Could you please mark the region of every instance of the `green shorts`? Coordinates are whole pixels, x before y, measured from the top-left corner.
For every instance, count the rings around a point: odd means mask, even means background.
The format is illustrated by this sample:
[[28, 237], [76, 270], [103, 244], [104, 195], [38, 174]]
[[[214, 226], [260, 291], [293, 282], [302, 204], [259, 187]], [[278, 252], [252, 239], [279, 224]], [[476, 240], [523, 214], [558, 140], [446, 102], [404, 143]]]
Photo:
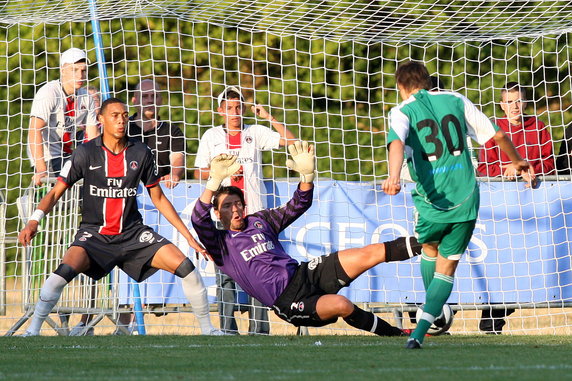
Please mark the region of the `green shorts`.
[[429, 221], [424, 219], [418, 214], [415, 229], [416, 237], [420, 243], [439, 243], [438, 251], [443, 257], [448, 258], [449, 256], [462, 255], [467, 248], [475, 227], [476, 220], [472, 220], [464, 222], [450, 223], [442, 223]]

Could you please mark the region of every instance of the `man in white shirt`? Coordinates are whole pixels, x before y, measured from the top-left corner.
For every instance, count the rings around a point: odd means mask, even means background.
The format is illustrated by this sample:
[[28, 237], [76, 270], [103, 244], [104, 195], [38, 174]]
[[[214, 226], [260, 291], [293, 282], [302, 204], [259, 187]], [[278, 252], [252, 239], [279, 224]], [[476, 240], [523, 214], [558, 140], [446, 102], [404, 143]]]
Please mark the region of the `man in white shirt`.
[[[217, 112], [224, 120], [224, 124], [207, 130], [201, 138], [195, 162], [196, 167], [195, 178], [202, 179], [209, 179], [209, 164], [214, 157], [222, 153], [238, 156], [237, 162], [241, 164], [240, 169], [223, 184], [236, 186], [244, 191], [247, 211], [248, 215], [261, 210], [265, 207], [261, 189], [262, 183], [262, 171], [261, 152], [278, 148], [292, 143], [295, 139], [294, 135], [283, 124], [278, 121], [261, 105], [254, 105], [250, 108], [258, 117], [269, 121], [276, 131], [261, 125], [249, 125], [243, 124], [243, 118], [246, 108], [243, 95], [237, 87], [227, 87], [217, 98], [218, 104]], [[217, 271], [217, 296], [219, 303], [220, 326], [223, 331], [229, 333], [237, 333], [238, 331], [234, 315], [236, 296], [236, 286], [233, 279]], [[249, 310], [249, 333], [268, 334], [269, 330], [267, 309], [253, 298]]]
[[32, 105], [28, 137], [28, 155], [34, 168], [33, 183], [40, 186], [43, 178], [50, 176], [54, 177], [58, 175], [64, 160], [69, 158], [76, 143], [94, 138], [99, 135], [95, 105], [85, 86], [89, 61], [85, 52], [77, 48], [71, 48], [62, 53], [60, 57], [60, 79], [51, 81], [42, 86], [35, 95]]

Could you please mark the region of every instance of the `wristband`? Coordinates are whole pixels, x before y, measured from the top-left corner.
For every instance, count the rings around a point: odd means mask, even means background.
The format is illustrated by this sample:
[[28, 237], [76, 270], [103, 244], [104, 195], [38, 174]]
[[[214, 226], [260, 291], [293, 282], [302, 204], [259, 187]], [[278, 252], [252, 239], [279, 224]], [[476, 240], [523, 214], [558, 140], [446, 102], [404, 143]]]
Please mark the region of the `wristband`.
[[206, 188], [214, 192], [218, 191], [222, 182], [222, 180], [210, 177], [207, 181], [206, 184]]
[[39, 222], [40, 221], [45, 217], [45, 213], [40, 209], [36, 209], [32, 214], [29, 219], [28, 221], [35, 221]]
[[309, 174], [300, 174], [300, 181], [306, 183], [312, 183], [314, 180], [316, 172], [315, 171]]

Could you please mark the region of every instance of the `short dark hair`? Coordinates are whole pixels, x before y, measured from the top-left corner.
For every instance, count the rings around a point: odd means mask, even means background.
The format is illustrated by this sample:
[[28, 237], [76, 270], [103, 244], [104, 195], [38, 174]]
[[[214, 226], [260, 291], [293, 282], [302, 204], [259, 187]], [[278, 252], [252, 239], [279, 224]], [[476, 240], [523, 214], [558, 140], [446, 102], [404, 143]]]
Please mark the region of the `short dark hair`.
[[445, 90], [445, 88], [443, 82], [436, 76], [432, 76], [430, 77], [431, 81], [431, 90], [434, 91]]
[[227, 92], [226, 90], [222, 98], [221, 103], [227, 101], [227, 100], [238, 99], [242, 101], [244, 101], [243, 97], [238, 93], [237, 92], [232, 90], [228, 90]]
[[235, 186], [223, 186], [216, 192], [213, 198], [213, 208], [218, 211], [219, 204], [219, 200], [220, 196], [225, 194], [228, 195], [234, 195], [238, 196], [244, 207], [246, 205], [243, 191], [239, 188]]
[[108, 105], [118, 103], [120, 103], [126, 106], [126, 103], [121, 100], [117, 98], [112, 97], [105, 100], [101, 105], [99, 113], [100, 115], [103, 114]]
[[422, 89], [428, 90], [432, 88], [431, 78], [427, 69], [423, 64], [413, 61], [409, 61], [399, 65], [395, 73], [396, 80], [397, 84], [401, 86], [407, 90]]
[[525, 100], [526, 98], [526, 92], [525, 88], [521, 87], [519, 83], [514, 81], [509, 81], [511, 82], [507, 82], [501, 90], [501, 100], [502, 98], [502, 94], [506, 93], [507, 92], [514, 92], [518, 91]]

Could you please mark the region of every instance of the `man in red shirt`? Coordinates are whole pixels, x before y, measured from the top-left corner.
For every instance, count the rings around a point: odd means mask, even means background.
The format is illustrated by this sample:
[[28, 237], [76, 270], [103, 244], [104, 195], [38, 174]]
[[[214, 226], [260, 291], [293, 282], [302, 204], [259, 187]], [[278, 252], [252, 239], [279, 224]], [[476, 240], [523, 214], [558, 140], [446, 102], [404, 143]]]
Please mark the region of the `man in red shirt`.
[[[549, 175], [554, 173], [555, 165], [552, 140], [548, 128], [534, 116], [524, 115], [523, 111], [526, 105], [526, 92], [517, 82], [508, 82], [501, 91], [501, 100], [500, 105], [506, 117], [493, 120], [508, 136], [513, 142], [521, 156], [530, 163], [536, 174]], [[478, 171], [480, 175], [489, 177], [502, 176], [512, 180], [515, 176], [515, 171], [509, 159], [491, 139], [484, 146], [479, 155]]]
[[[513, 142], [519, 154], [530, 163], [536, 174], [545, 175], [555, 174], [555, 166], [552, 139], [548, 129], [543, 122], [533, 116], [522, 114], [526, 104], [526, 92], [517, 82], [509, 82], [502, 88], [500, 106], [506, 116], [493, 121], [503, 130]], [[479, 175], [492, 177], [502, 176], [508, 179], [515, 179], [515, 170], [508, 158], [491, 139], [483, 147], [480, 152], [478, 169]], [[515, 309], [483, 309], [479, 327], [482, 332], [493, 334], [501, 334], [503, 327], [506, 323], [504, 318], [513, 313]], [[535, 186], [536, 181], [530, 185]]]

